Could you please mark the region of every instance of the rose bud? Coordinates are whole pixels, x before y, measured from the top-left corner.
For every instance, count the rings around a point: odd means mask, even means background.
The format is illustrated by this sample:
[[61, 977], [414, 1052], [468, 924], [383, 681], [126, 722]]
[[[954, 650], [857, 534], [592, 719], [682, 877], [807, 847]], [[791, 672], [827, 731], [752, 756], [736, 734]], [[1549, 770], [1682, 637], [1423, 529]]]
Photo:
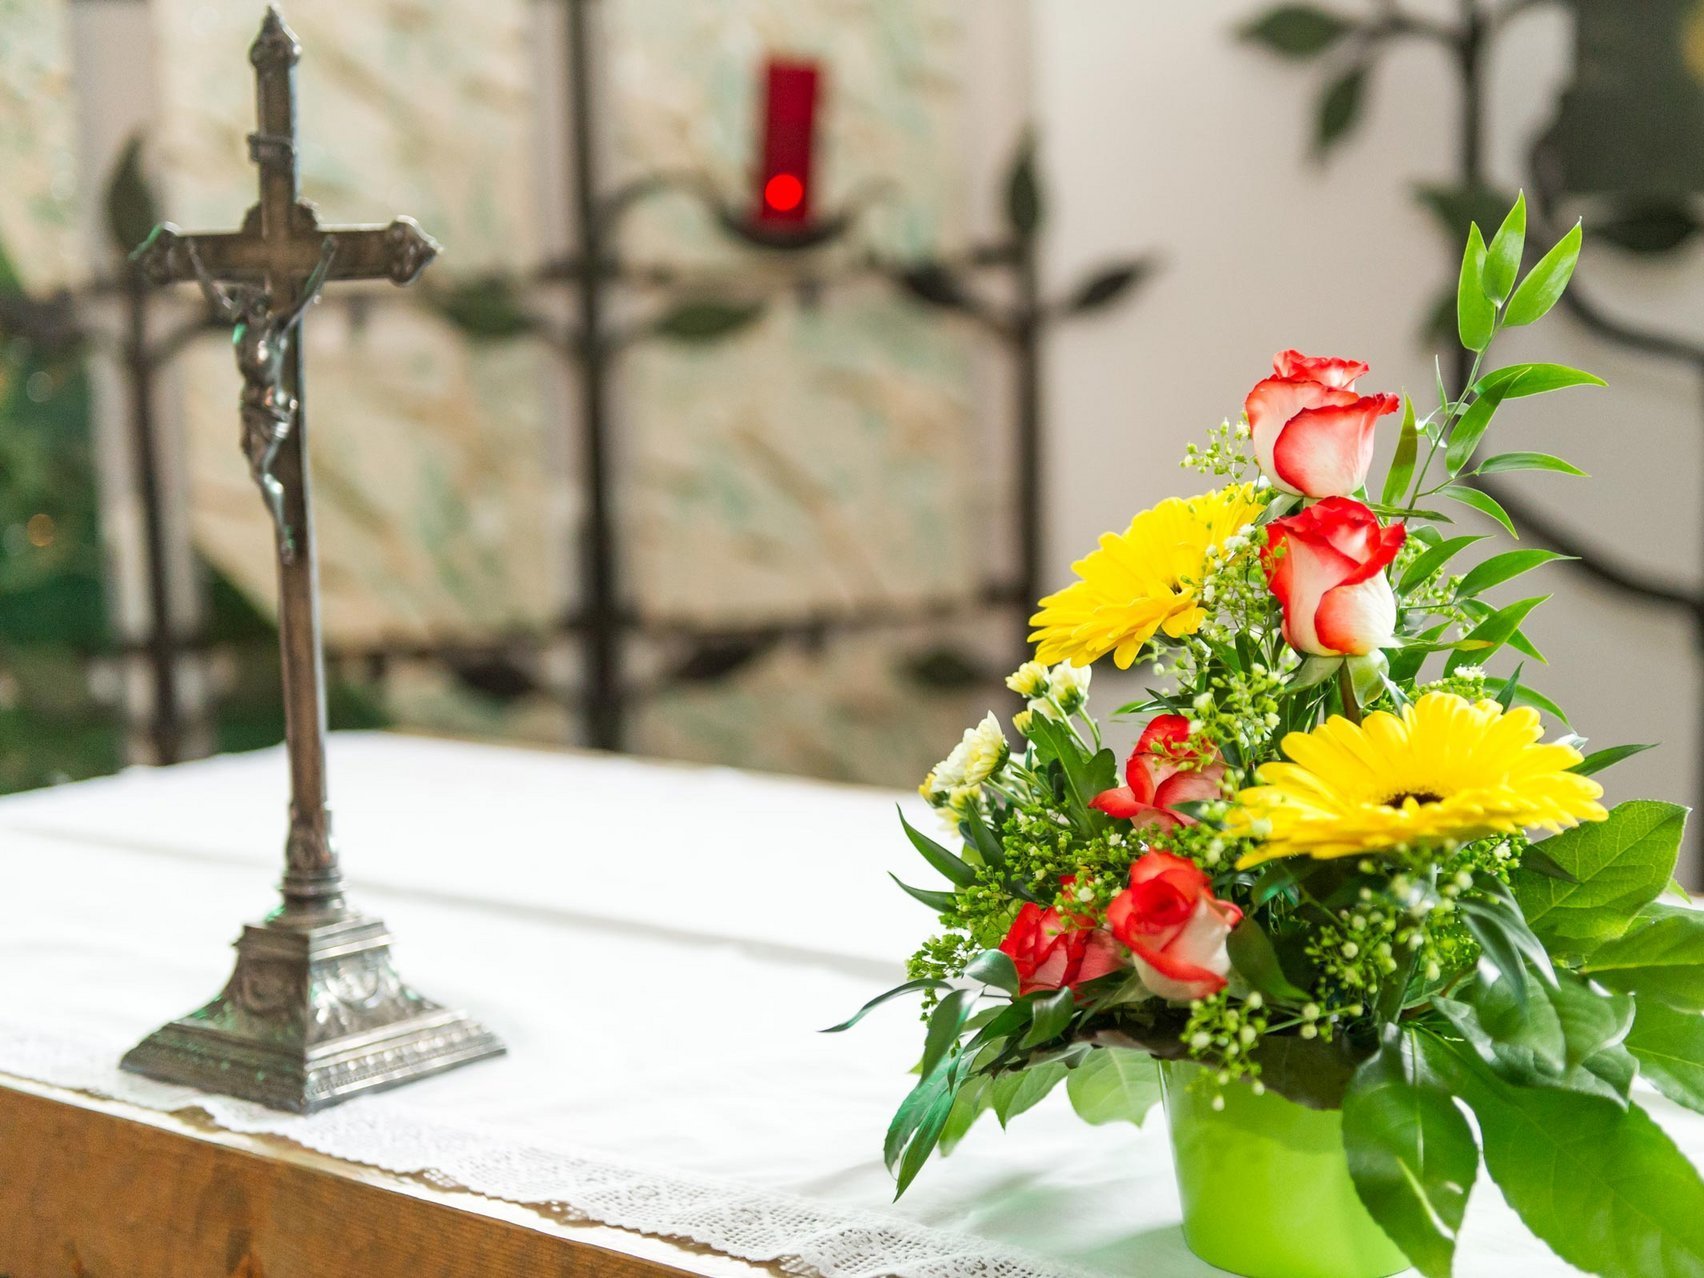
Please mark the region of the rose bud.
[[1204, 750], [1191, 741], [1189, 720], [1180, 714], [1157, 715], [1143, 731], [1125, 766], [1126, 785], [1098, 793], [1089, 805], [1115, 818], [1130, 819], [1137, 828], [1150, 827], [1162, 832], [1178, 825], [1195, 824], [1192, 818], [1171, 809], [1178, 803], [1218, 798], [1224, 769], [1211, 749]]
[[1287, 350], [1273, 360], [1277, 375], [1257, 383], [1244, 402], [1258, 464], [1275, 487], [1288, 494], [1313, 498], [1347, 496], [1362, 487], [1372, 460], [1376, 420], [1397, 410], [1401, 401], [1391, 394], [1359, 396], [1353, 388], [1355, 379], [1367, 371], [1367, 365], [1358, 361], [1306, 356]]
[[1075, 987], [1128, 966], [1119, 944], [1089, 916], [1067, 916], [1054, 907], [1044, 910], [1032, 901], [1023, 905], [999, 949], [1011, 959], [1018, 974], [1020, 996], [1036, 991]]
[[1405, 541], [1405, 527], [1399, 523], [1383, 528], [1374, 514], [1358, 501], [1334, 497], [1268, 525], [1269, 542], [1264, 556], [1269, 584], [1283, 611], [1283, 636], [1298, 652], [1318, 656], [1362, 656], [1394, 642], [1397, 611], [1395, 597], [1385, 572]]
[[1213, 897], [1207, 875], [1193, 863], [1169, 853], [1148, 852], [1131, 866], [1130, 887], [1111, 902], [1106, 918], [1113, 935], [1131, 949], [1135, 968], [1143, 984], [1155, 995], [1170, 1000], [1189, 1000], [1206, 997], [1224, 988], [1231, 966], [1226, 947], [1227, 937], [1243, 916], [1237, 906]]

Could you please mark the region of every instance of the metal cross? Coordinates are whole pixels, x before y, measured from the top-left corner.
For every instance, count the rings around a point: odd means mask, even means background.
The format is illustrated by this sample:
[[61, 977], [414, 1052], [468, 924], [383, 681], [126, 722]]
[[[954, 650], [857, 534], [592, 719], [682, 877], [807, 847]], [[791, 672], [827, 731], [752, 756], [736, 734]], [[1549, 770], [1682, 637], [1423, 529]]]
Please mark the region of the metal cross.
[[411, 219], [401, 216], [388, 225], [322, 229], [312, 206], [299, 198], [295, 87], [301, 45], [276, 8], [270, 8], [248, 55], [256, 73], [259, 128], [248, 137], [250, 157], [259, 167], [259, 201], [249, 210], [240, 231], [187, 234], [163, 224], [137, 252], [137, 262], [152, 283], [198, 282], [219, 316], [233, 324], [236, 359], [242, 378], [242, 446], [273, 518], [279, 562], [280, 592], [279, 620], [287, 744], [291, 774], [291, 816], [284, 887], [285, 915], [305, 919], [339, 915], [344, 909], [341, 874], [329, 835], [325, 778], [325, 706], [319, 613], [306, 447], [299, 331], [302, 314], [328, 281], [387, 279], [401, 286], [413, 281], [438, 252], [438, 245]]

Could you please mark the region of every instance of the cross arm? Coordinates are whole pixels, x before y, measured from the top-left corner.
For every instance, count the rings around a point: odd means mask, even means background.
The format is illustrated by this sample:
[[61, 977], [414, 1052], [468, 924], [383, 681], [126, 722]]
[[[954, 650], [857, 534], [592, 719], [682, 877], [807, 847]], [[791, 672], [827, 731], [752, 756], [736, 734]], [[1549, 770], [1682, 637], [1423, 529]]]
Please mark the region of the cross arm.
[[196, 281], [199, 277], [190, 248], [210, 279], [262, 281], [281, 278], [300, 281], [309, 277], [320, 264], [327, 239], [336, 246], [325, 278], [332, 280], [388, 279], [401, 286], [413, 282], [438, 253], [440, 246], [409, 217], [399, 217], [388, 225], [321, 229], [310, 222], [279, 239], [260, 234], [252, 214], [244, 231], [188, 234], [168, 222], [159, 226], [132, 256], [146, 278], [156, 285]]

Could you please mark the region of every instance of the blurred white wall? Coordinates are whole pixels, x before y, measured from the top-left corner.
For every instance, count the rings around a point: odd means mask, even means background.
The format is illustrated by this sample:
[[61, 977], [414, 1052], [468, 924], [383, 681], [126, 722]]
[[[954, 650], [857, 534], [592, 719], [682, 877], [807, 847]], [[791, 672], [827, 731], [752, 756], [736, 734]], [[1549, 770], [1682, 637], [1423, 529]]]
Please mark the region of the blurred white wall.
[[[1183, 5], [1141, 0], [1046, 0], [1033, 6], [1037, 101], [1052, 189], [1049, 271], [1056, 282], [1136, 245], [1163, 250], [1167, 267], [1134, 302], [1061, 334], [1050, 351], [1052, 562], [1059, 579], [1100, 532], [1194, 481], [1175, 466], [1184, 444], [1239, 406], [1274, 351], [1286, 346], [1368, 359], [1374, 371], [1362, 386], [1430, 396], [1431, 358], [1418, 339], [1423, 314], [1451, 268], [1439, 230], [1411, 196], [1415, 184], [1451, 180], [1457, 107], [1452, 69], [1435, 46], [1408, 41], [1381, 59], [1369, 85], [1363, 125], [1321, 166], [1310, 158], [1313, 112], [1325, 73], [1317, 63], [1291, 63], [1235, 40], [1236, 29], [1271, 0], [1205, 0]], [[1539, 357], [1593, 369], [1611, 386], [1518, 402], [1498, 417], [1496, 447], [1556, 451], [1594, 474], [1592, 480], [1516, 475], [1520, 489], [1626, 560], [1694, 582], [1700, 574], [1700, 507], [1704, 500], [1704, 407], [1696, 379], [1678, 368], [1604, 346], [1559, 311], [1537, 327], [1498, 341], [1499, 362]], [[1598, 745], [1660, 740], [1665, 746], [1604, 774], [1612, 801], [1643, 796], [1695, 801], [1700, 683], [1690, 627], [1676, 612], [1633, 604], [1562, 566], [1502, 588], [1507, 599], [1527, 583], [1556, 595], [1527, 628], [1552, 664], [1525, 677], [1569, 707], [1576, 728]], [[1508, 26], [1491, 65], [1490, 161], [1495, 179], [1511, 188], [1522, 182], [1524, 150], [1571, 71], [1571, 31], [1562, 11], [1541, 7]], [[1699, 251], [1641, 266], [1589, 241], [1578, 279], [1618, 314], [1704, 338], [1704, 262]], [[1366, 9], [1369, 0], [1333, 0], [1342, 13]]]

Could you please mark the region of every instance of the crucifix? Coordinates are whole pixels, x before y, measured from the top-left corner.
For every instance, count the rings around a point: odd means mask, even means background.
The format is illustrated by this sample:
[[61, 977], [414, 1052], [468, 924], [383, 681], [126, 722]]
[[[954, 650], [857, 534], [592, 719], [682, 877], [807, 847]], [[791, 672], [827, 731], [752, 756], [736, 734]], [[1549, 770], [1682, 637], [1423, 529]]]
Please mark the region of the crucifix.
[[312, 1112], [366, 1091], [389, 1087], [504, 1051], [500, 1041], [481, 1025], [416, 993], [395, 972], [386, 927], [347, 905], [327, 807], [324, 678], [303, 401], [302, 319], [322, 288], [333, 281], [386, 279], [403, 286], [417, 278], [439, 248], [409, 217], [383, 227], [321, 228], [313, 207], [299, 198], [294, 71], [302, 49], [276, 8], [270, 8], [249, 53], [257, 79], [258, 129], [249, 136], [249, 156], [258, 167], [260, 197], [237, 232], [185, 234], [169, 224], [161, 225], [135, 255], [144, 274], [154, 285], [195, 282], [220, 318], [231, 324], [241, 385], [241, 444], [271, 521], [279, 571], [279, 624], [290, 795], [281, 906], [262, 922], [243, 928], [234, 973], [217, 999], [156, 1031], [123, 1058], [127, 1070], [300, 1112]]

